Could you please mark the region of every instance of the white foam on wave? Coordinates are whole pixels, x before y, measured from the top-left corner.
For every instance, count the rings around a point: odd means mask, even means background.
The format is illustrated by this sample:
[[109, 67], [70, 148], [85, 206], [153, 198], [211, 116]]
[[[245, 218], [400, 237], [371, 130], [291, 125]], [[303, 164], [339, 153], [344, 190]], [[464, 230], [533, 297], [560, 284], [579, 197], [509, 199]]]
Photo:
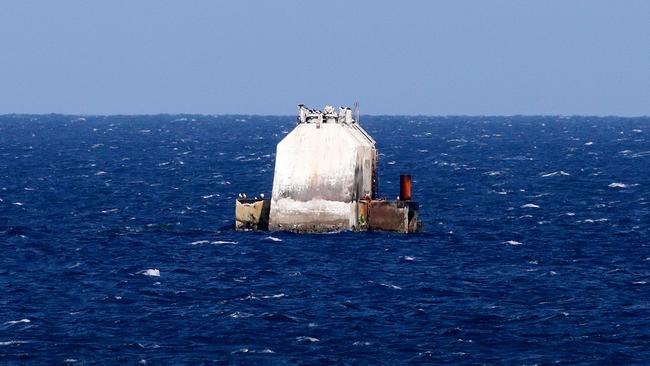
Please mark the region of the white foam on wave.
[[592, 141], [588, 141], [590, 142], [587, 142], [583, 145], [587, 146], [590, 146], [594, 144], [594, 142]]
[[321, 341], [318, 338], [306, 336], [300, 336], [295, 339], [299, 342], [306, 342], [313, 343]]
[[267, 237], [263, 239], [276, 242], [281, 242], [282, 240], [282, 239], [275, 237], [271, 236], [267, 236]]
[[609, 184], [608, 187], [613, 188], [627, 188], [628, 186], [626, 184], [618, 182], [616, 182]]
[[403, 259], [407, 261], [414, 261], [415, 259], [414, 257], [410, 256], [404, 256]]
[[102, 210], [101, 213], [103, 214], [105, 214], [117, 212], [120, 210], [118, 208], [114, 208], [112, 209]]
[[601, 218], [599, 219], [590, 219], [580, 220], [576, 222], [578, 223], [595, 223], [606, 222], [609, 220], [606, 218]]
[[16, 345], [29, 343], [29, 341], [11, 340], [9, 341], [0, 341], [0, 346]]
[[282, 293], [279, 294], [269, 295], [260, 296], [260, 298], [265, 299], [278, 298], [282, 298], [287, 296], [286, 294]]
[[235, 241], [222, 240], [218, 240], [216, 241], [212, 241], [211, 244], [236, 244], [239, 242]]
[[634, 281], [636, 282], [632, 282], [632, 284], [642, 285], [643, 284], [647, 284], [647, 281]]
[[397, 290], [401, 290], [403, 289], [399, 286], [388, 283], [380, 283], [380, 285], [386, 287]]
[[540, 208], [540, 206], [535, 204], [529, 203], [527, 204], [525, 204], [520, 207], [522, 208]]
[[202, 196], [203, 199], [207, 199], [212, 198], [216, 196], [217, 197], [220, 195], [218, 194], [209, 194], [211, 195], [206, 195]]
[[546, 177], [565, 176], [571, 176], [569, 175], [571, 174], [561, 170], [559, 171], [557, 171], [549, 173], [541, 173], [540, 176], [542, 177]]
[[99, 176], [107, 174], [107, 172], [103, 171], [99, 171], [93, 174], [96, 176]]
[[505, 241], [504, 243], [510, 245], [521, 245], [524, 244], [518, 241], [512, 240], [507, 240], [509, 241]]
[[242, 318], [245, 318], [253, 316], [251, 315], [253, 314], [242, 312], [236, 311], [232, 313], [227, 316], [234, 319]]
[[9, 321], [8, 321], [3, 324], [12, 325], [22, 323], [29, 323], [32, 321], [29, 319], [24, 318], [24, 319]]
[[503, 174], [501, 171], [490, 171], [485, 173], [484, 174], [484, 175], [493, 176], [495, 176]]
[[369, 346], [373, 343], [366, 341], [356, 341], [352, 343], [354, 344], [352, 345], [357, 346]]
[[208, 240], [197, 240], [199, 241], [194, 241], [189, 244], [194, 245], [199, 245], [204, 244], [208, 244], [211, 242]]
[[255, 350], [246, 348], [242, 348], [235, 351], [231, 352], [231, 354], [242, 353], [262, 353], [271, 354], [275, 353], [274, 351], [268, 348], [263, 349], [258, 351], [259, 350]]
[[23, 206], [25, 205], [21, 202], [15, 202], [11, 204], [13, 204], [14, 205], [19, 206]]
[[159, 269], [148, 269], [144, 271], [143, 270], [142, 274], [147, 276], [154, 277], [160, 277], [160, 273]]

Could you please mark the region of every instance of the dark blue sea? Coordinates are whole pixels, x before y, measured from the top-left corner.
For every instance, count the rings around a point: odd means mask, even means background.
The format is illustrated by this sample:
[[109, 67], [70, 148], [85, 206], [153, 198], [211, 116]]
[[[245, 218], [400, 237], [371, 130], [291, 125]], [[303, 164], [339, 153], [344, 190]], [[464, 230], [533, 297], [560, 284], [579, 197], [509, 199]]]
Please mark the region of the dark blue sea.
[[302, 234], [234, 231], [234, 201], [239, 193], [271, 195], [275, 146], [295, 125], [295, 117], [229, 116], [124, 116], [0, 115], [0, 364], [192, 364], [277, 364], [281, 365], [356, 364], [650, 364], [650, 118], [540, 117], [362, 117], [362, 124], [378, 142], [380, 193], [393, 200], [399, 191], [399, 173], [413, 175], [413, 196], [420, 204], [425, 231], [419, 234], [363, 233]]

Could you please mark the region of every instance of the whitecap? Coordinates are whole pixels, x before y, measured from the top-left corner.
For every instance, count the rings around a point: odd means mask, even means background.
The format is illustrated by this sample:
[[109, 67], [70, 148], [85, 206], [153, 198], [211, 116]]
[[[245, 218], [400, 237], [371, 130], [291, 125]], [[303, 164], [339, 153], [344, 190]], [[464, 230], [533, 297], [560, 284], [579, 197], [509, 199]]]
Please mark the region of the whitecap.
[[216, 196], [219, 196], [219, 194], [209, 194], [211, 195], [206, 195], [202, 196], [203, 199], [207, 199], [212, 198]]
[[353, 342], [353, 345], [356, 346], [368, 346], [372, 344], [371, 342], [363, 341], [357, 341]]
[[147, 276], [154, 277], [158, 277], [160, 276], [160, 272], [159, 269], [148, 269], [144, 271], [143, 270], [142, 274]]
[[242, 318], [245, 318], [253, 316], [251, 315], [253, 314], [242, 312], [236, 311], [232, 313], [227, 316], [234, 319]]
[[648, 156], [650, 155], [650, 151], [644, 151], [630, 155], [631, 158], [635, 158]]
[[117, 212], [120, 210], [116, 208], [114, 208], [112, 209], [102, 210], [101, 213], [104, 214]]
[[275, 237], [271, 236], [267, 236], [267, 237], [263, 239], [276, 242], [281, 242], [282, 240], [282, 239]]
[[380, 285], [386, 287], [397, 290], [401, 290], [402, 288], [396, 285], [391, 284], [387, 283], [380, 283]]
[[15, 202], [11, 204], [13, 204], [14, 205], [19, 206], [23, 206], [25, 205], [21, 202]]
[[207, 244], [211, 242], [208, 240], [199, 240], [197, 241], [192, 242], [189, 244], [194, 245]]
[[512, 240], [507, 240], [509, 241], [505, 241], [504, 243], [510, 245], [521, 245], [524, 244], [518, 241]]
[[152, 131], [148, 129], [143, 129], [138, 131], [141, 133], [149, 133]]
[[391, 165], [397, 164], [396, 163], [396, 161], [391, 161], [386, 164]]
[[11, 340], [9, 341], [0, 341], [0, 346], [5, 346], [19, 344], [25, 344], [30, 342], [28, 341], [21, 341]]
[[12, 325], [22, 323], [29, 323], [32, 321], [29, 319], [24, 318], [24, 319], [9, 321], [8, 321], [3, 324]]
[[411, 261], [415, 260], [415, 258], [411, 256], [404, 256], [403, 259], [407, 261]]
[[618, 182], [616, 182], [609, 184], [608, 187], [613, 188], [627, 188], [628, 186], [626, 184]]
[[583, 145], [587, 146], [590, 146], [594, 144], [592, 141], [588, 141], [590, 142], [587, 142]]
[[540, 206], [535, 204], [529, 203], [530, 204], [525, 204], [520, 207], [522, 208], [540, 208]]
[[306, 342], [313, 343], [321, 341], [318, 338], [306, 336], [300, 336], [295, 339], [299, 342]]
[[599, 219], [587, 219], [580, 221], [577, 222], [579, 223], [593, 223], [606, 222], [609, 220], [605, 218], [601, 218]]
[[236, 244], [239, 242], [235, 241], [219, 240], [215, 241], [212, 241], [211, 244]]
[[96, 176], [98, 176], [107, 174], [107, 172], [103, 171], [99, 171], [93, 174]]
[[647, 284], [647, 281], [634, 281], [636, 282], [632, 282], [632, 284]]
[[282, 298], [288, 296], [283, 293], [279, 293], [281, 294], [267, 295], [259, 297], [265, 299], [276, 298]]
[[542, 177], [546, 177], [563, 176], [568, 176], [571, 174], [561, 170], [559, 171], [557, 171], [549, 173], [541, 173], [540, 176]]
[[237, 350], [230, 353], [233, 353], [231, 354], [242, 353], [265, 353], [270, 354], [275, 353], [274, 351], [268, 348], [263, 349], [258, 351], [246, 348], [241, 348]]

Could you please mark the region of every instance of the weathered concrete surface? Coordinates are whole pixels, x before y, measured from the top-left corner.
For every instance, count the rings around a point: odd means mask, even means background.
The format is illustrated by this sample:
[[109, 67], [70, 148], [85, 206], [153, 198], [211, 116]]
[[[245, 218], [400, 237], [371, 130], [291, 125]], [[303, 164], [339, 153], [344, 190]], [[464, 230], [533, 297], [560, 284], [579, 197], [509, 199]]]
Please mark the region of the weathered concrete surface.
[[373, 173], [376, 163], [376, 154], [375, 143], [361, 127], [356, 124], [336, 123], [301, 123], [278, 144], [277, 148], [270, 216], [270, 229], [304, 232], [317, 232], [357, 228], [358, 222], [357, 201], [366, 196], [371, 196], [373, 191]]
[[271, 201], [268, 199], [265, 200], [261, 199], [236, 199], [236, 210], [235, 214], [236, 218], [236, 230], [244, 231], [253, 230], [268, 230], [269, 224], [270, 205]]
[[419, 220], [419, 208], [417, 202], [407, 201], [370, 201], [368, 204], [368, 222], [367, 229], [369, 230], [402, 232], [403, 233], [417, 232], [421, 230], [421, 223]]

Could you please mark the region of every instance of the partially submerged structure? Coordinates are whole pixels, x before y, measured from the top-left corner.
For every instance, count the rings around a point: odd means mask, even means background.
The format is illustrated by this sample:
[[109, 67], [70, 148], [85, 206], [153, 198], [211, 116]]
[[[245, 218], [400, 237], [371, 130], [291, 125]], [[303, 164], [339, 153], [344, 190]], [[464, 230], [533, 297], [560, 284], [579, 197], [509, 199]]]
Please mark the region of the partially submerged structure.
[[358, 113], [355, 120], [351, 108], [342, 107], [337, 110], [327, 105], [323, 111], [311, 110], [300, 104], [297, 126], [277, 146], [272, 195], [270, 200], [238, 199], [236, 203], [236, 229], [241, 230], [281, 230], [299, 232], [322, 232], [342, 230], [383, 230], [405, 232], [414, 232], [420, 229], [417, 203], [410, 200], [410, 176], [403, 176], [401, 186], [403, 191], [408, 181], [408, 192], [402, 192], [400, 201], [389, 201], [378, 199], [377, 156], [375, 141], [358, 123]]

